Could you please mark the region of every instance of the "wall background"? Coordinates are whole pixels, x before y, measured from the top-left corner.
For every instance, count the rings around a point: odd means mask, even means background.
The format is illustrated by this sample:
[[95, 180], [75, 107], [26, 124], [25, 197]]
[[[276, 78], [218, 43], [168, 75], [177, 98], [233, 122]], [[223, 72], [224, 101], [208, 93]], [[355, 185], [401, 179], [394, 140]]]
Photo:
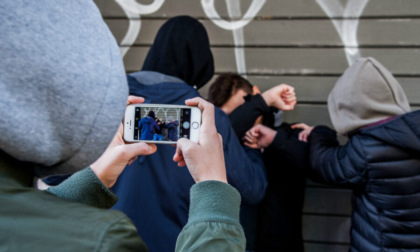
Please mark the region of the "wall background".
[[[286, 83], [295, 86], [299, 104], [294, 111], [284, 113], [288, 122], [301, 121], [311, 124], [325, 124], [331, 126], [326, 105], [327, 96], [341, 73], [357, 58], [371, 56], [376, 58], [394, 74], [404, 88], [413, 110], [420, 108], [420, 23], [420, 1], [412, 0], [181, 0], [95, 0], [105, 20], [119, 43], [127, 72], [138, 71], [159, 28], [168, 18], [179, 15], [190, 15], [200, 20], [207, 29], [215, 60], [216, 74], [224, 72], [237, 72], [243, 74], [263, 91], [277, 84]], [[334, 188], [308, 181], [303, 218], [304, 222], [304, 235], [306, 251], [347, 251], [349, 242], [350, 213], [351, 209], [350, 198], [351, 192], [347, 189]], [[199, 91], [203, 96], [207, 97], [208, 84]]]

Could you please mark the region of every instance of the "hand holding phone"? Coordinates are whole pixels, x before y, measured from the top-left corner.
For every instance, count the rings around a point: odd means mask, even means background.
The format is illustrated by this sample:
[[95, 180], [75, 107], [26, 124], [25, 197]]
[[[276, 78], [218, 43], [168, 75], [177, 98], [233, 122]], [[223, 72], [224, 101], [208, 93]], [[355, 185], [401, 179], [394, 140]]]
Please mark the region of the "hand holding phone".
[[210, 103], [201, 98], [197, 97], [192, 99], [186, 100], [186, 104], [192, 106], [198, 106], [202, 111], [202, 124], [199, 136], [198, 143], [193, 142], [184, 138], [178, 140], [176, 152], [173, 158], [174, 161], [178, 163], [178, 166], [186, 166], [196, 183], [208, 180], [215, 180], [227, 183], [227, 179], [223, 148], [223, 142], [222, 137], [218, 133], [215, 126], [214, 111], [214, 106]]
[[[113, 139], [103, 154], [92, 164], [90, 166], [92, 170], [108, 189], [113, 186], [125, 167], [133, 162], [140, 155], [150, 155], [157, 151], [156, 145], [144, 143], [126, 144], [123, 139], [123, 125], [121, 124]], [[127, 104], [138, 103], [144, 102], [144, 98], [132, 96], [128, 96]]]

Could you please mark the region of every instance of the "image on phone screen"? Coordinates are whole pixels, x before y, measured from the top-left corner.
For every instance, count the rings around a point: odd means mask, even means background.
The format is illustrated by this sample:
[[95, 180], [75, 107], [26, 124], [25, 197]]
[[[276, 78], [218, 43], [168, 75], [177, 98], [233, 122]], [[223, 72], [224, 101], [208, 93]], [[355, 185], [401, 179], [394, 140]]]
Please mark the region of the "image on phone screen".
[[156, 107], [135, 107], [134, 124], [134, 140], [166, 141], [177, 141], [180, 137], [189, 138], [190, 132], [191, 109]]

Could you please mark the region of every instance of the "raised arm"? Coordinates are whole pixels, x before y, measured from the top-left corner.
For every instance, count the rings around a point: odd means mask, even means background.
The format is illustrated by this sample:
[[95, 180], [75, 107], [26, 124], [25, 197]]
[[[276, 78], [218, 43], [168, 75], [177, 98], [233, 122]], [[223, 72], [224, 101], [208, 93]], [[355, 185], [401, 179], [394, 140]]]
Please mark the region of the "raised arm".
[[196, 184], [191, 189], [191, 194], [189, 216], [187, 225], [183, 229], [178, 238], [176, 245], [176, 251], [245, 251], [245, 236], [239, 221], [240, 196], [237, 190], [227, 184], [227, 178], [223, 148], [223, 144], [222, 137], [218, 134], [215, 126], [214, 113], [214, 106], [200, 98], [195, 98], [186, 101], [186, 105], [197, 106], [203, 111], [203, 119], [198, 142], [197, 144], [184, 138], [178, 139], [176, 152], [173, 159], [180, 166], [186, 165]]

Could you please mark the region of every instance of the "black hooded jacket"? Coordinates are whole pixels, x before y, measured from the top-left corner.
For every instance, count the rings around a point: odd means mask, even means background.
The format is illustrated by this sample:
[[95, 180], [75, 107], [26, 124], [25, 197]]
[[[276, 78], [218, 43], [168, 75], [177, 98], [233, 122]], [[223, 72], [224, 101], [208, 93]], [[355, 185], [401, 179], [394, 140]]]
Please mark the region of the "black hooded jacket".
[[192, 17], [186, 16], [180, 16], [171, 19], [161, 27], [149, 52], [144, 62], [142, 71], [152, 71], [161, 73], [166, 75], [178, 77], [190, 85], [194, 86], [198, 89], [206, 84], [212, 77], [214, 73], [214, 64], [213, 57], [211, 52], [207, 33], [202, 24]]
[[[140, 157], [124, 170], [113, 188], [120, 200], [113, 208], [123, 211], [131, 218], [138, 229], [139, 234], [146, 243], [150, 251], [174, 251], [178, 235], [187, 222], [188, 216], [190, 188], [195, 183], [187, 169], [180, 169], [172, 159], [175, 152], [175, 147], [168, 145], [161, 145], [154, 155]], [[145, 103], [176, 104], [183, 105], [187, 99], [199, 96], [198, 92], [192, 86], [201, 87], [210, 80], [214, 72], [213, 59], [209, 46], [207, 34], [203, 25], [198, 21], [190, 17], [182, 16], [169, 19], [160, 29], [145, 61], [142, 71], [132, 73], [128, 75], [130, 94], [145, 97]], [[242, 202], [257, 203], [262, 199], [267, 185], [262, 161], [259, 154], [242, 148], [231, 126], [227, 115], [216, 107], [215, 112], [215, 122], [217, 130], [223, 138], [223, 148], [225, 157], [227, 177], [230, 184], [238, 189], [242, 197]]]

